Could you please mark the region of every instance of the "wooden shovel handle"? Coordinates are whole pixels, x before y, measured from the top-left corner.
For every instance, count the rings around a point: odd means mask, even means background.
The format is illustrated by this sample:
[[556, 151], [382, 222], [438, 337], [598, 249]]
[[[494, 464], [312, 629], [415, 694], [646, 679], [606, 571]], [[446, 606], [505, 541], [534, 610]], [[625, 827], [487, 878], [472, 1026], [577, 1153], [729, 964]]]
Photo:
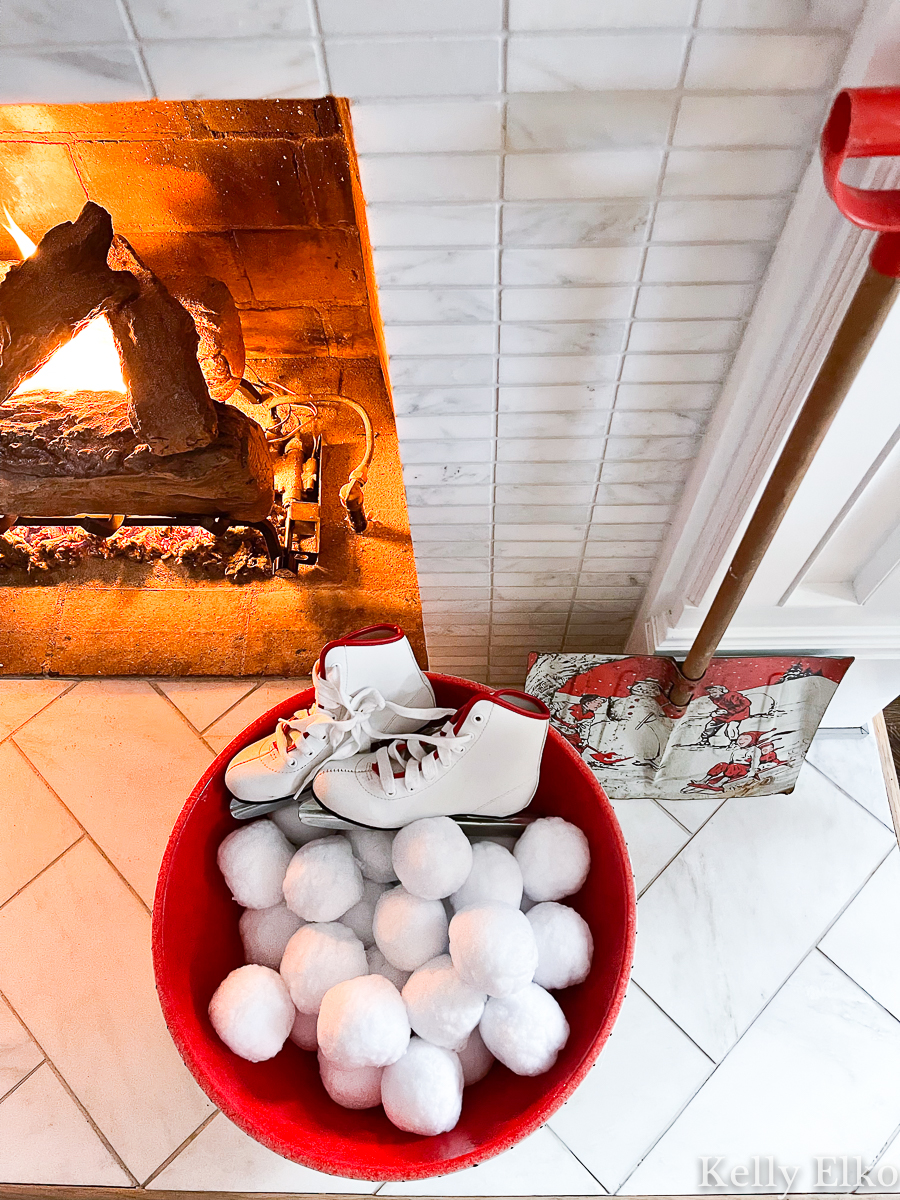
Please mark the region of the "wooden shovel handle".
[[799, 414], [730, 565], [681, 669], [682, 675], [671, 690], [670, 703], [682, 707], [690, 701], [755, 574], [839, 408], [885, 320], [897, 295], [898, 281], [869, 267], [844, 317], [834, 341]]

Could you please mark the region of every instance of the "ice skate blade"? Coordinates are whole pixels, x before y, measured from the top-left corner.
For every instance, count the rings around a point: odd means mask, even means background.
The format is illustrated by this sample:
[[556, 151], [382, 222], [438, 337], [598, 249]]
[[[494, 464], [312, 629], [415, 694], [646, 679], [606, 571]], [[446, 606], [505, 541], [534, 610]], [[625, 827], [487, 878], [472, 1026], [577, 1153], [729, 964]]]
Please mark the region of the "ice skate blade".
[[[476, 815], [455, 815], [450, 818], [455, 821], [463, 831], [474, 836], [507, 836], [518, 837], [535, 818], [531, 816], [521, 815], [505, 818], [480, 817]], [[347, 820], [325, 809], [314, 800], [306, 800], [299, 804], [299, 816], [302, 822], [314, 827], [343, 831], [369, 827]]]
[[236, 820], [248, 820], [257, 818], [297, 803], [297, 798], [293, 796], [285, 797], [269, 801], [251, 802], [243, 801], [231, 796], [229, 802], [230, 813]]

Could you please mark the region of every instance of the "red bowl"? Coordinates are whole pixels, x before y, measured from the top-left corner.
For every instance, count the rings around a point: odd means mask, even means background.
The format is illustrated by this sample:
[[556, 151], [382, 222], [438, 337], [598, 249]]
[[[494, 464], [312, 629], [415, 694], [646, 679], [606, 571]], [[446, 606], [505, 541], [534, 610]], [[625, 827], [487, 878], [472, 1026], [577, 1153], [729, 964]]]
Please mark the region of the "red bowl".
[[[319, 1079], [316, 1056], [288, 1042], [275, 1058], [255, 1065], [232, 1054], [214, 1034], [207, 1013], [210, 998], [223, 977], [244, 962], [237, 923], [242, 910], [232, 899], [215, 863], [218, 844], [237, 824], [230, 814], [223, 774], [234, 753], [272, 729], [276, 720], [312, 703], [312, 688], [271, 709], [243, 732], [216, 758], [192, 792], [171, 834], [158, 879], [153, 912], [153, 953], [158, 995], [170, 1033], [187, 1066], [214, 1104], [251, 1137], [286, 1158], [328, 1174], [374, 1181], [423, 1179], [470, 1167], [504, 1151], [539, 1128], [565, 1102], [590, 1069], [610, 1033], [622, 1003], [632, 961], [636, 919], [632, 874], [624, 840], [611, 806], [587, 767], [564, 739], [551, 729], [545, 751], [537, 793], [529, 811], [541, 815], [559, 815], [578, 825], [588, 837], [593, 864], [581, 893], [567, 900], [589, 923], [595, 946], [592, 970], [585, 982], [556, 994], [571, 1027], [570, 1037], [551, 1072], [531, 1078], [516, 1076], [497, 1063], [483, 1081], [466, 1089], [461, 1118], [454, 1131], [439, 1136], [422, 1137], [405, 1133], [391, 1125], [380, 1108], [361, 1111], [344, 1110], [329, 1098]], [[431, 675], [439, 705], [459, 707], [480, 685], [448, 676]]]

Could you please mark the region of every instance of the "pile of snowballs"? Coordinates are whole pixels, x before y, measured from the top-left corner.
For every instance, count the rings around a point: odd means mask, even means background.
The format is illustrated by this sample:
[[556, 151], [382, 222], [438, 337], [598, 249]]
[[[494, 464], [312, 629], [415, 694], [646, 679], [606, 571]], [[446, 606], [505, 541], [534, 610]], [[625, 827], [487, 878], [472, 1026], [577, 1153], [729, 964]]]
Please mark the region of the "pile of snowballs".
[[449, 817], [423, 818], [395, 832], [360, 828], [338, 836], [302, 824], [290, 809], [230, 832], [218, 849], [218, 864], [235, 900], [245, 908], [239, 924], [247, 964], [231, 972], [216, 990], [208, 1010], [215, 1032], [234, 1053], [255, 1063], [274, 1057], [289, 1038], [306, 1051], [317, 1051], [322, 1084], [334, 1101], [350, 1109], [382, 1106], [391, 1123], [404, 1131], [429, 1136], [452, 1130], [460, 1117], [464, 1087], [484, 1078], [496, 1058], [517, 1075], [534, 1076], [551, 1069], [570, 1034], [566, 1018], [551, 992], [584, 981], [590, 969], [593, 947], [589, 926], [575, 910], [557, 902], [581, 889], [591, 864], [584, 832], [559, 817], [535, 819], [518, 839], [470, 839]]

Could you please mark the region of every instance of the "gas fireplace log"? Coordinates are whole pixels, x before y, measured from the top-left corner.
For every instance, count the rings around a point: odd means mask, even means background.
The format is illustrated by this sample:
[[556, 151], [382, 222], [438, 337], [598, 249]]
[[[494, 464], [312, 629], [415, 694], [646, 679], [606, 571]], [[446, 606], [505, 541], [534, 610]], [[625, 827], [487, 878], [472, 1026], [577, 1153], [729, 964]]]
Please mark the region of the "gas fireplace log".
[[130, 427], [126, 397], [120, 392], [36, 392], [13, 397], [0, 406], [0, 512], [49, 517], [81, 513], [123, 513], [129, 515], [226, 515], [238, 520], [260, 520], [269, 515], [273, 502], [273, 467], [262, 428], [231, 405], [215, 404], [219, 434], [208, 446], [164, 458], [151, 453]]
[[113, 236], [111, 218], [104, 208], [89, 201], [75, 222], [65, 222], [47, 231], [33, 255], [10, 269], [0, 284], [0, 403], [8, 397], [84, 324], [101, 313], [138, 295], [138, 283], [128, 272], [111, 269], [106, 260]]
[[211, 395], [216, 400], [224, 401], [234, 393], [243, 375], [245, 364], [245, 350], [239, 314], [230, 290], [223, 282], [207, 276], [187, 277], [167, 276], [166, 286], [192, 317], [199, 336], [198, 359]]
[[197, 357], [199, 337], [191, 315], [140, 260], [125, 239], [116, 235], [109, 252], [109, 265], [129, 272], [138, 281], [139, 296], [109, 313], [110, 323], [119, 348], [123, 375], [128, 391], [130, 423], [136, 435], [157, 456], [171, 456], [208, 445], [217, 437], [216, 411]]

